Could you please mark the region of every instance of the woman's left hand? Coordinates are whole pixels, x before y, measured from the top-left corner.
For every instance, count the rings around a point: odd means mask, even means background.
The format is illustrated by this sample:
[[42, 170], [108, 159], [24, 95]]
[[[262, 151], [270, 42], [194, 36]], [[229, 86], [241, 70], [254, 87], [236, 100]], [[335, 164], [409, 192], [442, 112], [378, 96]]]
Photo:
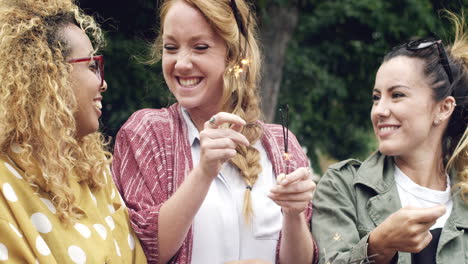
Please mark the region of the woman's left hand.
[[310, 168], [302, 167], [287, 175], [281, 173], [277, 178], [277, 185], [271, 189], [268, 197], [272, 199], [277, 204], [282, 207], [283, 214], [288, 215], [297, 215], [303, 212], [308, 206], [313, 197], [313, 191], [315, 190], [316, 184], [312, 181]]

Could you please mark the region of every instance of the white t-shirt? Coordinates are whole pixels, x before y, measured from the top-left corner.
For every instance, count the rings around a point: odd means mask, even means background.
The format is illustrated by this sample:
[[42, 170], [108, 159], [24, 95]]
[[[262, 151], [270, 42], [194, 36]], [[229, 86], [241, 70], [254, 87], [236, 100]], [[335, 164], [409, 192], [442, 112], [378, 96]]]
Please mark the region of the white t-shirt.
[[414, 182], [396, 166], [394, 175], [402, 207], [409, 206], [413, 206], [419, 208], [427, 208], [436, 206], [442, 204], [446, 205], [446, 213], [435, 221], [437, 222], [429, 229], [442, 228], [451, 213], [453, 205], [451, 194], [450, 179], [447, 174], [447, 185], [444, 191], [433, 190], [419, 185]]
[[[271, 163], [268, 158], [265, 150], [259, 141], [253, 146], [260, 151], [262, 171], [252, 189], [251, 198], [254, 215], [249, 227], [244, 221], [243, 211], [244, 194], [247, 185], [242, 179], [237, 168], [229, 163], [225, 164], [218, 175], [213, 181], [203, 202], [194, 219], [193, 226], [193, 233], [192, 264], [218, 263], [253, 258], [258, 258], [275, 263], [276, 255], [276, 249], [282, 224], [281, 207], [274, 203], [267, 195], [272, 187], [276, 184], [276, 180]], [[191, 145], [191, 151], [194, 167], [199, 163], [200, 153], [199, 133], [185, 110], [183, 110], [183, 117], [188, 126], [189, 141]]]

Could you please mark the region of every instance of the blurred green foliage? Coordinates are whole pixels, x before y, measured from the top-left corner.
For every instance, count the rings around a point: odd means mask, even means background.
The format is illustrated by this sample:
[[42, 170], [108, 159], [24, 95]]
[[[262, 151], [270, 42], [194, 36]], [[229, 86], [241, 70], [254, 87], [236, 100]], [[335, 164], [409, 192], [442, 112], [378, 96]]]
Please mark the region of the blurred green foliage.
[[[384, 54], [393, 46], [415, 37], [423, 37], [434, 33], [445, 40], [450, 38], [451, 27], [441, 16], [440, 10], [444, 8], [460, 13], [461, 8], [466, 10], [468, 4], [462, 0], [329, 0], [325, 1], [297, 0], [293, 1], [277, 0], [260, 0], [255, 2], [261, 28], [268, 27], [268, 21], [276, 16], [265, 11], [267, 6], [275, 4], [288, 8], [295, 6], [300, 8], [299, 24], [289, 45], [278, 105], [290, 104], [290, 127], [307, 150], [314, 164], [318, 164], [318, 152], [338, 160], [352, 157], [363, 158], [376, 148], [370, 122], [371, 92], [376, 71]], [[102, 0], [98, 1], [82, 0], [78, 4], [89, 14], [99, 14], [98, 18], [106, 32], [108, 43], [104, 51], [106, 66], [106, 80], [110, 89], [104, 96], [105, 111], [103, 117], [104, 132], [113, 137], [125, 120], [136, 110], [148, 107], [158, 108], [170, 105], [173, 101], [163, 81], [160, 65], [151, 66], [141, 63], [148, 58], [149, 45], [154, 38], [157, 27], [157, 1], [144, 0], [124, 1]]]

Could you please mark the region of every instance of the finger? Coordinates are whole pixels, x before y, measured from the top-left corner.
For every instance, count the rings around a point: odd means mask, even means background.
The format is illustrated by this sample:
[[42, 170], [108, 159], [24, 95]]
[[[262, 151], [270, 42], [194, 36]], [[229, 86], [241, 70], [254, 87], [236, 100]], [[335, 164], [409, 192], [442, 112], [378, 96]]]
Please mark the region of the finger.
[[204, 128], [216, 128], [223, 124], [227, 123], [229, 124], [233, 124], [237, 126], [243, 127], [246, 123], [243, 119], [238, 116], [234, 114], [223, 112], [219, 112], [213, 116], [204, 124]]
[[312, 194], [312, 192], [305, 192], [303, 193], [283, 194], [277, 194], [271, 193], [267, 195], [269, 198], [275, 201], [290, 202], [302, 202], [311, 201], [313, 197]]
[[219, 129], [205, 129], [200, 132], [200, 139], [201, 141], [206, 138], [215, 139], [223, 138], [227, 138], [233, 141], [237, 144], [245, 146], [248, 146], [250, 143], [246, 137], [242, 134], [231, 129], [227, 128], [223, 128]]
[[293, 183], [286, 185], [277, 185], [272, 188], [271, 188], [270, 192], [274, 194], [291, 194], [298, 193], [311, 192], [315, 190], [316, 186], [316, 184], [311, 180], [302, 180], [304, 181], [294, 182]]
[[416, 242], [416, 245], [408, 252], [414, 253], [418, 253], [422, 250], [427, 247], [427, 245], [431, 242], [432, 238], [432, 234], [428, 231], [426, 231], [417, 238], [418, 242]]
[[308, 205], [308, 202], [293, 202], [277, 201], [273, 200], [275, 203], [283, 208], [288, 209], [300, 210], [302, 211], [306, 209]]
[[230, 159], [234, 157], [237, 153], [238, 152], [234, 149], [216, 149], [218, 150], [214, 150], [205, 152], [201, 158], [202, 159], [206, 161], [210, 161], [218, 160], [222, 162], [225, 162]]
[[428, 223], [432, 222], [436, 220], [440, 217], [445, 214], [446, 210], [445, 206], [443, 205], [438, 205], [438, 206], [427, 208], [423, 208], [409, 209], [412, 211], [415, 222], [420, 223]]
[[216, 139], [205, 139], [201, 144], [201, 148], [205, 151], [213, 150], [226, 149], [236, 149], [237, 145], [238, 144], [229, 138], [218, 138]]
[[297, 169], [291, 173], [287, 175], [279, 182], [277, 183], [284, 186], [296, 181], [301, 180], [309, 179], [311, 176], [311, 171], [309, 168], [305, 167], [302, 167]]

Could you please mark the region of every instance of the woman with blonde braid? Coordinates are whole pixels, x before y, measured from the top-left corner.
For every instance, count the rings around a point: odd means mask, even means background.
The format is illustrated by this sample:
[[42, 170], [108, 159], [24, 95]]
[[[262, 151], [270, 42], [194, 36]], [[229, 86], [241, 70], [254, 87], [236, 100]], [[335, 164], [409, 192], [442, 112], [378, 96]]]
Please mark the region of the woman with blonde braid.
[[[260, 69], [260, 55], [255, 33], [255, 21], [248, 5], [244, 0], [169, 0], [163, 2], [160, 13], [161, 29], [153, 48], [154, 62], [162, 60], [165, 81], [178, 102], [166, 109], [146, 109], [136, 112], [119, 131], [114, 152], [113, 173], [119, 189], [129, 207], [133, 226], [142, 242], [150, 263], [312, 263], [314, 259], [314, 243], [307, 223], [311, 216], [311, 194], [315, 186], [310, 177], [308, 160], [293, 135], [289, 136], [290, 160], [284, 161], [283, 134], [281, 126], [259, 122], [260, 112], [257, 91]], [[290, 171], [277, 182], [277, 176]]]
[[314, 234], [321, 248], [320, 263], [340, 263], [359, 262], [371, 257], [374, 262], [380, 264], [394, 263], [403, 264], [466, 264], [468, 260], [468, 188], [467, 165], [468, 83], [468, 34], [465, 30], [465, 20], [449, 13], [449, 17], [455, 24], [455, 41], [450, 45], [444, 46], [441, 40], [431, 38], [412, 41], [396, 47], [386, 55], [377, 73], [372, 93], [373, 103], [371, 111], [371, 119], [379, 145], [378, 150], [362, 163], [351, 159], [332, 165], [318, 183], [314, 199], [314, 214], [311, 225], [317, 228]]
[[91, 16], [84, 15], [71, 0], [2, 0], [0, 6], [0, 207], [0, 263], [146, 263], [146, 258], [138, 240], [131, 228], [127, 210], [116, 189], [109, 171], [110, 153], [106, 150], [102, 135], [98, 132], [102, 95], [108, 87], [104, 79], [103, 57], [98, 55], [88, 36], [92, 37], [96, 48], [103, 44], [103, 37], [100, 29]]

